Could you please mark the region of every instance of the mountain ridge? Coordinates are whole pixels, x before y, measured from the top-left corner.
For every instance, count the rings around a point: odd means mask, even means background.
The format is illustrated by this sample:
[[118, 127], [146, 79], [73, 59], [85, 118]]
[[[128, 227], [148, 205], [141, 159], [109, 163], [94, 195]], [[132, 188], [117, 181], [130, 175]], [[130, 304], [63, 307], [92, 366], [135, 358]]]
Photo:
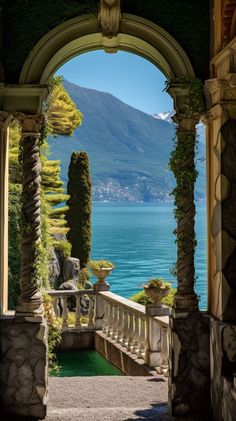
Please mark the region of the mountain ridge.
[[[172, 201], [169, 195], [174, 186], [174, 177], [168, 167], [168, 162], [173, 143], [175, 128], [174, 124], [158, 119], [135, 108], [130, 106], [109, 93], [81, 87], [65, 80], [64, 85], [73, 100], [84, 115], [82, 125], [76, 130], [74, 135], [69, 140], [65, 137], [50, 138], [49, 143], [52, 151], [51, 159], [61, 159], [62, 177], [66, 182], [70, 156], [73, 151], [85, 150], [89, 154], [93, 186], [93, 199], [100, 201], [127, 201], [131, 202], [148, 201]], [[203, 200], [205, 190], [203, 165], [198, 169], [200, 176], [196, 191], [197, 199]], [[203, 152], [201, 147], [200, 153], [202, 157]]]

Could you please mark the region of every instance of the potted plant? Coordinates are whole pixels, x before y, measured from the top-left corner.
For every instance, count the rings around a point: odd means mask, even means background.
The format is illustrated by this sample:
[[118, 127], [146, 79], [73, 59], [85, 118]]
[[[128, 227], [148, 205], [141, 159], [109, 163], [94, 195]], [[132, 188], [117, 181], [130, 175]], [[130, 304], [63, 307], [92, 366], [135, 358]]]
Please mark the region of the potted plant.
[[161, 301], [161, 299], [168, 295], [170, 291], [171, 287], [171, 283], [165, 282], [163, 278], [154, 278], [149, 280], [145, 285], [144, 283], [144, 289], [146, 294], [151, 300], [154, 304], [158, 306], [162, 306]]
[[93, 275], [97, 277], [98, 278], [98, 282], [105, 282], [105, 280], [111, 273], [115, 266], [112, 262], [106, 260], [102, 260], [94, 261], [96, 260], [91, 260], [88, 264], [89, 269], [92, 271]]

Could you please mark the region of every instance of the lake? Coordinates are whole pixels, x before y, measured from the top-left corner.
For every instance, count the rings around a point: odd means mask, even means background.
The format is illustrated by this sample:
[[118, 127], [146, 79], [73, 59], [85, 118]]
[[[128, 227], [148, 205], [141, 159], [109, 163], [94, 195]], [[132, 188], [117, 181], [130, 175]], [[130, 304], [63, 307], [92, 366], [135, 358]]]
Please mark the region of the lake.
[[[117, 266], [108, 279], [111, 286], [111, 291], [128, 298], [141, 289], [141, 285], [153, 277], [162, 277], [167, 281], [173, 280], [173, 286], [176, 286], [176, 279], [169, 273], [176, 260], [176, 246], [173, 232], [175, 225], [173, 214], [173, 205], [169, 204], [144, 203], [132, 204], [93, 203], [92, 220], [92, 259], [104, 259], [112, 261]], [[198, 241], [195, 258], [196, 276], [196, 291], [200, 298], [200, 309], [206, 309], [207, 305], [206, 255], [206, 207], [200, 204], [197, 208], [196, 225], [197, 241]]]

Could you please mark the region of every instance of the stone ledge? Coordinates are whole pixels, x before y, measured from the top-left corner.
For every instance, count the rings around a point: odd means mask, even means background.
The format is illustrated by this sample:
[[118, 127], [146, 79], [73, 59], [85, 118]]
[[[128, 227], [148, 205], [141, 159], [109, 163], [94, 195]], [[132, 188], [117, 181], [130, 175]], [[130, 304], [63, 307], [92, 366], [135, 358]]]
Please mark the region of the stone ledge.
[[61, 341], [58, 347], [59, 349], [63, 350], [84, 349], [94, 349], [95, 347], [95, 334], [94, 330], [81, 330], [71, 329], [69, 328], [68, 330], [64, 330], [62, 333]]
[[140, 359], [135, 355], [128, 351], [123, 347], [115, 342], [110, 338], [104, 335], [102, 331], [95, 331], [95, 349], [99, 352], [110, 362], [116, 366], [125, 374], [131, 376], [157, 376], [157, 372], [149, 368], [145, 363], [143, 359]]

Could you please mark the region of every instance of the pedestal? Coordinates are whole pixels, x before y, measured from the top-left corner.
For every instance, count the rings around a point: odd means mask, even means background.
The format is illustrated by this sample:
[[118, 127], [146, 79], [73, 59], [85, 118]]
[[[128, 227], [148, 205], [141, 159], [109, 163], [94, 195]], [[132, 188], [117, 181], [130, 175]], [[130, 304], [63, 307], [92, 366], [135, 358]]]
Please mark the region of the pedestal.
[[38, 323], [27, 322], [22, 318], [14, 318], [9, 320], [2, 319], [0, 323], [1, 330], [0, 345], [2, 355], [0, 364], [1, 376], [0, 382], [1, 400], [6, 413], [27, 417], [32, 417], [38, 419], [43, 419], [46, 415], [46, 408], [48, 397], [48, 390], [47, 377], [48, 373], [47, 352], [47, 327], [46, 322]]

